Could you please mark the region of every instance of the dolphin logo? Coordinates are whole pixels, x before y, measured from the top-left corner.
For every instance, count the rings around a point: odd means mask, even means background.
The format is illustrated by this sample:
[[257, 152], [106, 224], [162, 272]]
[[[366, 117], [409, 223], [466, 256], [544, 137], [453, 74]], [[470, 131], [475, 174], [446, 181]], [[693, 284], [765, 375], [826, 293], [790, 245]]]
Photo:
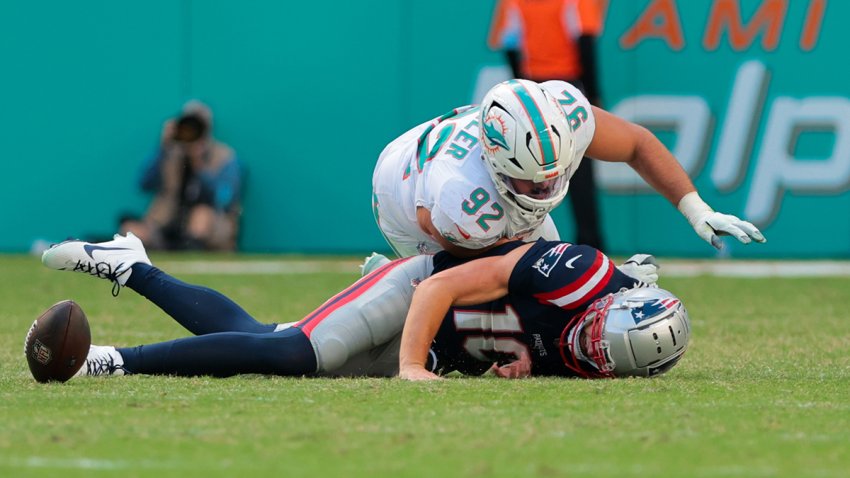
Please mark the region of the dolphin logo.
[[504, 136], [502, 131], [494, 125], [494, 121], [486, 121], [484, 124], [484, 132], [485, 136], [490, 142], [507, 150], [511, 150], [510, 149]]

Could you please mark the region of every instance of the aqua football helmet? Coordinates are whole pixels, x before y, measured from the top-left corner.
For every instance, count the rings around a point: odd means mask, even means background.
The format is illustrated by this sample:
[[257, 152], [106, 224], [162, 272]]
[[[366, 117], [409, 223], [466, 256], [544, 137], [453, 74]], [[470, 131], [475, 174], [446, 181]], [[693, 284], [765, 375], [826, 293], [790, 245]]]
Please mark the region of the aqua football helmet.
[[[648, 377], [663, 374], [674, 366], [686, 351], [690, 335], [690, 326], [688, 314], [681, 301], [668, 291], [652, 287], [626, 290], [600, 298], [590, 305], [585, 312], [572, 320], [564, 330], [560, 342], [561, 355], [566, 366], [581, 377], [593, 378], [639, 376]], [[580, 346], [584, 340], [586, 355]]]
[[480, 132], [483, 155], [489, 173], [500, 195], [510, 204], [515, 206], [509, 213], [518, 215], [530, 222], [538, 221], [559, 204], [566, 195], [571, 175], [576, 165], [574, 136], [564, 112], [556, 98], [535, 82], [527, 80], [510, 80], [497, 85], [488, 92], [482, 102], [480, 110]]

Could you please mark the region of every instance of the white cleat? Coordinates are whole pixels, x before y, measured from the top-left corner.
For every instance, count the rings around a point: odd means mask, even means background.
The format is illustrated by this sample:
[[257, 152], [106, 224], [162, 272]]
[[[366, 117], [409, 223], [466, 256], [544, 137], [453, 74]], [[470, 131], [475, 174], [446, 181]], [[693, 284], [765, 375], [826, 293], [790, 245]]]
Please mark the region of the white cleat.
[[126, 370], [123, 368], [124, 362], [123, 358], [119, 352], [113, 346], [103, 346], [91, 345], [87, 357], [86, 362], [73, 377], [86, 376], [121, 376], [127, 374]]
[[[75, 271], [110, 280], [119, 287], [125, 285], [132, 272], [131, 267], [137, 263], [151, 264], [141, 240], [130, 232], [125, 236], [115, 235], [114, 240], [100, 243], [92, 243], [76, 240], [70, 240], [54, 245], [44, 252], [42, 256], [42, 263], [50, 269]], [[117, 289], [113, 289], [113, 294], [117, 295]]]
[[373, 252], [370, 256], [366, 257], [364, 263], [360, 266], [361, 276], [365, 276], [384, 265], [392, 262], [387, 257], [379, 253]]

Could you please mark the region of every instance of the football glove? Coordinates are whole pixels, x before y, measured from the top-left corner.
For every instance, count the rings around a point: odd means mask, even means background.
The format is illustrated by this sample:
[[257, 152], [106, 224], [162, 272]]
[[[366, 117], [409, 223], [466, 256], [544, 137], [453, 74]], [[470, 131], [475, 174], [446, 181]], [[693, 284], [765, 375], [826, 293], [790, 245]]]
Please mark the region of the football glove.
[[722, 242], [719, 236], [729, 235], [734, 237], [742, 243], [747, 244], [753, 241], [764, 243], [766, 239], [756, 226], [735, 216], [716, 212], [703, 201], [695, 191], [687, 194], [680, 200], [678, 208], [686, 218], [699, 236], [718, 250], [722, 248]]
[[659, 276], [658, 271], [660, 268], [654, 256], [646, 254], [636, 254], [631, 257], [623, 264], [617, 267], [622, 272], [630, 277], [650, 285], [656, 284]]

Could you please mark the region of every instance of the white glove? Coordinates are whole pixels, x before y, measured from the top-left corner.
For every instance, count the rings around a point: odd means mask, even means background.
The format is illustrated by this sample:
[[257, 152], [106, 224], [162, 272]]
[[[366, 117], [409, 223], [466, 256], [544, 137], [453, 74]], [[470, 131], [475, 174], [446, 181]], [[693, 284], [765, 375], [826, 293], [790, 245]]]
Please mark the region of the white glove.
[[722, 242], [719, 237], [725, 235], [733, 236], [742, 243], [747, 244], [754, 240], [761, 243], [767, 242], [762, 233], [752, 223], [742, 220], [736, 216], [719, 213], [710, 208], [699, 196], [697, 192], [692, 192], [685, 195], [679, 202], [678, 208], [686, 218], [699, 236], [718, 250], [722, 248]]
[[661, 269], [653, 255], [645, 254], [636, 254], [631, 257], [623, 264], [617, 267], [622, 272], [628, 276], [650, 285], [655, 284], [658, 279], [658, 269]]

